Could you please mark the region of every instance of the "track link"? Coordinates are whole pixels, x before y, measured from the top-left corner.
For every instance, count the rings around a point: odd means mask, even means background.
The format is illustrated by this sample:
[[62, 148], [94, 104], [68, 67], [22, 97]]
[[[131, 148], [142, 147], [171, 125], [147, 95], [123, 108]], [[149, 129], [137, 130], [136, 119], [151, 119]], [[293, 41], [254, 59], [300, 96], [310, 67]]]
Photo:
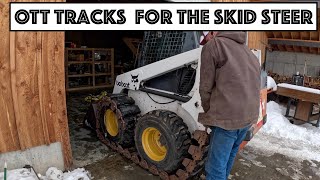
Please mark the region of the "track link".
[[[145, 160], [140, 157], [135, 148], [128, 148], [124, 147], [120, 144], [116, 143], [111, 140], [106, 138], [101, 130], [101, 125], [98, 117], [96, 120], [96, 131], [97, 135], [101, 142], [102, 142], [113, 150], [116, 151], [128, 159], [132, 160], [136, 164], [138, 165], [164, 180], [185, 180], [197, 176], [204, 166], [205, 161], [208, 148], [209, 140], [209, 134], [205, 131], [196, 130], [192, 135], [191, 140], [191, 144], [188, 150], [188, 153], [185, 157], [182, 162], [182, 166], [175, 171], [169, 174], [166, 172], [149, 163]], [[123, 95], [114, 95], [110, 97], [106, 97], [101, 100], [97, 102], [99, 107], [100, 107], [98, 111], [102, 109], [105, 105], [111, 105], [112, 109], [116, 111], [119, 118], [129, 117], [131, 113], [123, 115], [119, 109], [126, 104], [121, 103], [120, 99], [117, 101], [111, 100], [116, 97], [127, 98]], [[123, 120], [122, 128], [126, 129], [126, 124]], [[137, 117], [130, 117], [134, 119]], [[124, 112], [129, 112], [128, 110]], [[101, 112], [96, 112], [99, 114]]]

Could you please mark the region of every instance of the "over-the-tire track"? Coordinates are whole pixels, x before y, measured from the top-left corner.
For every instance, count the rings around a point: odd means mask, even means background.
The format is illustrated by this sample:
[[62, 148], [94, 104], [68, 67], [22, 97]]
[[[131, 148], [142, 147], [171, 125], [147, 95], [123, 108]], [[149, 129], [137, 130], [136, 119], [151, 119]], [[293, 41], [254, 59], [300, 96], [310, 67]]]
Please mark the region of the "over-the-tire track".
[[[155, 165], [149, 164], [143, 159], [142, 159], [134, 148], [124, 148], [120, 145], [106, 138], [101, 131], [101, 127], [99, 118], [96, 118], [96, 131], [97, 135], [101, 142], [102, 142], [113, 150], [118, 152], [126, 158], [132, 160], [136, 164], [147, 170], [153, 174], [158, 176], [164, 180], [182, 180], [189, 179], [195, 176], [200, 172], [204, 165], [206, 159], [206, 155], [208, 147], [209, 137], [208, 133], [206, 131], [196, 130], [192, 135], [192, 145], [188, 148], [189, 157], [184, 158], [182, 162], [183, 167], [170, 174], [157, 168]], [[105, 105], [111, 106], [116, 113], [118, 117], [122, 119], [122, 115], [120, 110], [118, 108], [116, 103], [114, 103], [110, 97], [103, 97], [100, 101], [96, 102], [100, 108], [96, 114], [100, 114], [99, 110], [102, 110], [102, 107]], [[125, 129], [125, 123], [123, 123], [121, 128]]]

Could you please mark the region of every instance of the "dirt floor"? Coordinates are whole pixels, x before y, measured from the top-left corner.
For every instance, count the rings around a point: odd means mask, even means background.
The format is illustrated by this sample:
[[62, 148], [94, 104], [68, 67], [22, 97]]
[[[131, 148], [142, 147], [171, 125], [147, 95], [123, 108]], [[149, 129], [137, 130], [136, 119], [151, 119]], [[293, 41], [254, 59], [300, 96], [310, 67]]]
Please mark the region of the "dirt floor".
[[[99, 141], [91, 131], [83, 126], [83, 120], [87, 106], [84, 100], [85, 95], [74, 94], [68, 96], [67, 102], [70, 131], [74, 162], [74, 168], [79, 167], [85, 167], [95, 179], [108, 180], [124, 180], [128, 179], [132, 180], [139, 179], [159, 179], [159, 177], [154, 176], [118, 154], [109, 149], [101, 143]], [[243, 151], [238, 154], [235, 164], [229, 179], [236, 180], [288, 180], [292, 179], [299, 180], [320, 180], [320, 162], [312, 161], [301, 161], [293, 159], [277, 153], [271, 155], [267, 155], [260, 151], [249, 146], [247, 146]]]

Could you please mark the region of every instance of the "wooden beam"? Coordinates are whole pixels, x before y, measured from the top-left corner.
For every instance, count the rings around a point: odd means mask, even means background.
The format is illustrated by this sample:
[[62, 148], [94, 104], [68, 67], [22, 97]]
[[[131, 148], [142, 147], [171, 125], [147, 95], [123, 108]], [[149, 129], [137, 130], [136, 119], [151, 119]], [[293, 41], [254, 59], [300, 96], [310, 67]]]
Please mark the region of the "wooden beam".
[[306, 47], [301, 47], [302, 52], [307, 53], [308, 53], [308, 48]]
[[132, 52], [134, 56], [138, 53], [137, 50], [138, 52], [138, 48], [139, 44], [143, 41], [141, 39], [135, 38], [131, 38], [125, 37], [122, 39], [131, 51]]
[[269, 32], [266, 32], [267, 37], [270, 38], [275, 38], [273, 33], [268, 31]]
[[286, 39], [292, 39], [291, 33], [286, 31], [285, 32], [281, 32], [282, 37]]
[[280, 32], [276, 32], [274, 31], [272, 32], [275, 38], [283, 38], [282, 33]]
[[20, 148], [19, 139], [15, 117], [15, 106], [12, 95], [13, 91], [12, 90], [11, 77], [11, 73], [15, 73], [14, 68], [12, 72], [11, 70], [12, 68], [10, 58], [12, 54], [10, 47], [15, 40], [14, 38], [10, 39], [12, 33], [15, 33], [9, 31], [9, 0], [4, 1], [0, 0], [3, 4], [3, 6], [0, 5], [0, 39], [2, 39], [2, 43], [0, 45], [0, 88], [1, 86], [0, 95], [0, 118], [1, 116], [0, 125], [1, 129], [0, 132], [0, 153], [19, 150]]
[[289, 51], [294, 52], [295, 52], [294, 47], [293, 49], [293, 45], [289, 45], [289, 47], [288, 45]]
[[284, 46], [283, 45], [279, 45], [278, 43], [277, 47], [278, 47], [280, 51], [286, 51]]
[[318, 48], [310, 48], [310, 52], [314, 54], [317, 54], [318, 52]]
[[303, 40], [287, 39], [273, 38], [269, 38], [269, 44], [287, 45], [297, 46], [301, 46], [310, 47], [320, 48], [320, 41], [307, 40]]
[[295, 52], [299, 52], [299, 48], [297, 46], [293, 46], [293, 48]]
[[277, 46], [275, 45], [269, 45], [270, 48], [271, 46], [271, 51], [278, 51], [279, 50]]
[[310, 32], [304, 32], [306, 31], [302, 32], [301, 33], [301, 39], [304, 40], [310, 40]]
[[292, 38], [293, 39], [300, 39], [300, 32], [291, 32]]
[[301, 39], [301, 32], [297, 32], [299, 33], [299, 38], [297, 39]]
[[[309, 48], [308, 48], [310, 53], [313, 53], [312, 49], [313, 50], [310, 46]], [[308, 32], [309, 38], [310, 41], [311, 39], [311, 32]]]

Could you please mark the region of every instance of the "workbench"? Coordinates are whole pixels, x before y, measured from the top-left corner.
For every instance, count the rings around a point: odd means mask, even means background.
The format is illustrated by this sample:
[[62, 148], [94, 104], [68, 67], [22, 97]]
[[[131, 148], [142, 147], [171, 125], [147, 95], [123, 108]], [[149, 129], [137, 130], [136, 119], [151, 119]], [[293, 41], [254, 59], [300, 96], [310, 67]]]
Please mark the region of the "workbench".
[[[309, 123], [317, 127], [319, 127], [320, 123], [320, 108], [318, 113], [312, 113], [314, 112], [314, 108], [315, 106], [320, 104], [320, 90], [315, 89], [311, 88], [294, 85], [290, 84], [283, 83], [279, 84], [278, 84], [276, 93], [279, 95], [288, 97], [289, 98], [288, 102], [285, 116], [289, 118], [290, 122], [292, 122], [292, 123], [297, 120]], [[293, 100], [297, 100], [298, 102], [295, 111], [294, 116], [290, 116], [289, 114], [290, 110]], [[316, 121], [316, 124], [311, 122]]]

